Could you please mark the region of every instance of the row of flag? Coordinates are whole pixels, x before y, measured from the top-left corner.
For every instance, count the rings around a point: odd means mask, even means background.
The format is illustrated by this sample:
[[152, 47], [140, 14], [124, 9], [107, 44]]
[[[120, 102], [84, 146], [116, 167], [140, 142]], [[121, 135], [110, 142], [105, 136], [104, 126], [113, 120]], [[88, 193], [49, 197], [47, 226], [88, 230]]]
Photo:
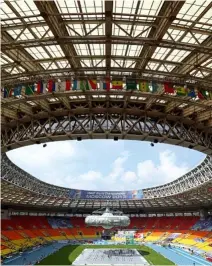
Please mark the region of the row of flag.
[[159, 92], [163, 92], [167, 94], [182, 96], [187, 96], [192, 98], [207, 99], [212, 99], [212, 91], [209, 91], [201, 89], [197, 89], [193, 87], [178, 86], [167, 82], [163, 83], [158, 83], [154, 81], [149, 82], [147, 81], [142, 81], [138, 82], [133, 79], [127, 79], [125, 84], [123, 81], [117, 80], [110, 81], [109, 79], [102, 80], [97, 84], [97, 80], [89, 79], [87, 80], [75, 80], [72, 82], [71, 80], [67, 80], [60, 82], [55, 82], [54, 80], [50, 80], [46, 83], [43, 81], [39, 81], [35, 84], [19, 85], [15, 86], [14, 88], [4, 87], [2, 93], [4, 98], [15, 96], [20, 96], [38, 94], [43, 94], [49, 92], [63, 92], [72, 90], [76, 91], [77, 90], [85, 91], [90, 90], [104, 90], [108, 91], [113, 90], [123, 90], [123, 89], [131, 91], [137, 90], [137, 91], [154, 93]]

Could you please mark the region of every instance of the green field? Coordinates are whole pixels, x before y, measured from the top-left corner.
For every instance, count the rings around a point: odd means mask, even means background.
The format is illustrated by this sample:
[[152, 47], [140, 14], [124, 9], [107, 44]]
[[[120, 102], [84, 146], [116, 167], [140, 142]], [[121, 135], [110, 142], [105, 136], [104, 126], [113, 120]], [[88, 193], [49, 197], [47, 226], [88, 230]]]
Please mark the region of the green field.
[[122, 248], [137, 249], [141, 255], [143, 255], [145, 259], [150, 263], [148, 264], [157, 265], [174, 265], [174, 263], [164, 257], [150, 248], [146, 246], [142, 245], [143, 246], [133, 245], [91, 245], [70, 245], [64, 247], [55, 253], [42, 260], [38, 265], [70, 265], [81, 253], [85, 248], [99, 249], [104, 248]]

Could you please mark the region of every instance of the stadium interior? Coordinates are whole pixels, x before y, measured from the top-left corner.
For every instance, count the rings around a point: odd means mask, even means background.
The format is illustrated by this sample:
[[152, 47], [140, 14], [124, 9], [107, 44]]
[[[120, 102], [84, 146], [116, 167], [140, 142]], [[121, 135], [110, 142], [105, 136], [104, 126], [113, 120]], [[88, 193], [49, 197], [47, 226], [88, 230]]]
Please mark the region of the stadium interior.
[[[53, 256], [67, 245], [110, 245], [135, 245], [146, 248], [152, 257], [158, 256], [171, 260], [166, 265], [211, 265], [212, 259], [212, 11], [212, 2], [208, 0], [200, 1], [189, 0], [185, 1], [121, 0], [114, 1], [82, 0], [35, 1], [13, 0], [2, 3], [1, 10], [1, 177], [1, 254], [2, 264], [9, 265], [16, 263], [20, 265], [46, 263], [44, 259]], [[33, 176], [13, 163], [6, 154], [12, 150], [31, 145], [39, 145], [43, 148], [48, 148], [48, 142], [69, 140], [83, 141], [87, 139], [97, 139], [149, 141], [152, 148], [159, 143], [174, 145], [205, 153], [205, 158], [196, 166], [185, 174], [170, 183], [134, 191], [122, 192], [85, 191], [62, 187], [46, 183]], [[94, 212], [106, 207], [121, 211], [130, 218], [130, 226], [114, 226], [110, 229], [106, 229], [101, 226], [87, 226], [84, 219]], [[133, 240], [128, 242], [123, 232], [132, 232]], [[157, 257], [156, 261], [149, 259], [147, 264], [162, 265]], [[159, 255], [154, 255], [153, 250]]]

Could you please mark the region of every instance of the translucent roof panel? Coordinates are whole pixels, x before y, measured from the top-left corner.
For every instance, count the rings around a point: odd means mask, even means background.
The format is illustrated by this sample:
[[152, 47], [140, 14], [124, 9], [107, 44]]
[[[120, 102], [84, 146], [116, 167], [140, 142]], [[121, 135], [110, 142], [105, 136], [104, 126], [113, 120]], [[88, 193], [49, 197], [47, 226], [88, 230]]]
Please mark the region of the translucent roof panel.
[[14, 62], [12, 59], [5, 54], [1, 52], [1, 64], [8, 64], [10, 62]]
[[[202, 13], [206, 6], [208, 6], [211, 1], [210, 0], [204, 1], [199, 1], [187, 0], [181, 9], [177, 16], [178, 20], [179, 18], [179, 23], [182, 24], [189, 26], [193, 23], [192, 22], [196, 20], [198, 16]], [[182, 21], [184, 20], [190, 20], [188, 21]]]
[[127, 47], [127, 45], [120, 44], [116, 45], [118, 44], [112, 44], [112, 55], [116, 55], [116, 56], [120, 55], [121, 56], [125, 56], [126, 51]]
[[77, 1], [73, 0], [74, 1], [67, 1], [62, 0], [58, 1], [55, 1], [56, 4], [61, 14], [62, 13], [80, 13], [79, 7], [78, 6]]
[[178, 62], [182, 61], [186, 56], [189, 56], [187, 55], [191, 53], [190, 52], [182, 50], [176, 49], [174, 49], [166, 59], [169, 61], [173, 61]]
[[25, 49], [33, 58], [38, 59], [50, 58], [49, 56], [43, 48], [44, 47], [39, 46], [41, 47], [37, 46], [39, 47], [25, 48]]
[[48, 45], [50, 46], [45, 46], [45, 47], [49, 53], [50, 53], [52, 57], [58, 57], [65, 56], [60, 46], [58, 45]]
[[[77, 76], [82, 73], [88, 76], [102, 76], [106, 74], [112, 77], [130, 75], [134, 74], [139, 77], [160, 78], [170, 78], [174, 80], [179, 77], [186, 80], [192, 75], [192, 82], [209, 82], [206, 77], [210, 75], [212, 46], [210, 39], [212, 29], [211, 0], [200, 1], [190, 0], [185, 1], [123, 0], [110, 2], [101, 0], [76, 0], [44, 1], [22, 0], [16, 1], [12, 0], [2, 2], [1, 16], [2, 20], [1, 28], [2, 52], [1, 65], [3, 70], [11, 75], [3, 75], [3, 82], [15, 82], [26, 79], [27, 74], [35, 79], [40, 78], [46, 78], [50, 76], [59, 77], [68, 75]], [[14, 64], [17, 56], [20, 64]], [[176, 11], [176, 17], [172, 15], [172, 10]], [[197, 58], [200, 62], [198, 68], [196, 63]], [[48, 12], [44, 15], [44, 10], [51, 10]], [[27, 72], [26, 77], [22, 72]], [[206, 48], [203, 50], [203, 43]]]
[[157, 59], [163, 60], [170, 51], [172, 49], [166, 48], [162, 48], [158, 47], [155, 51], [152, 57], [152, 58]]
[[127, 56], [129, 56], [138, 57], [140, 54], [143, 47], [142, 45], [129, 45], [127, 51]]
[[53, 37], [53, 33], [52, 32], [48, 26], [37, 26], [35, 27], [31, 27], [31, 30], [34, 34], [36, 36], [39, 38], [42, 38], [45, 34], [45, 37]]

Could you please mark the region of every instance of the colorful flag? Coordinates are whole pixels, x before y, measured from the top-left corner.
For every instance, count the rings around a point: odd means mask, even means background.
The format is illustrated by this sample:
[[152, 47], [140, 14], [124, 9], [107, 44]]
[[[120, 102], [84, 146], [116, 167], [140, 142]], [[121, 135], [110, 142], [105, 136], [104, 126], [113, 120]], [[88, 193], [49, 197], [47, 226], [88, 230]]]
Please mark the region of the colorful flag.
[[18, 85], [14, 87], [14, 96], [20, 96], [21, 95], [22, 85]]
[[73, 90], [82, 90], [83, 91], [88, 90], [88, 86], [86, 85], [87, 81], [85, 80], [74, 80], [73, 85]]
[[58, 82], [56, 82], [53, 80], [49, 80], [47, 86], [48, 92], [55, 92], [59, 90], [58, 86]]
[[112, 89], [117, 90], [122, 90], [123, 86], [123, 81], [121, 81], [113, 80], [112, 83]]
[[36, 88], [36, 92], [39, 94], [47, 92], [46, 91], [46, 84], [42, 82], [44, 81], [38, 81]]
[[89, 90], [96, 90], [97, 88], [97, 80], [92, 80], [90, 79], [86, 81], [86, 89]]
[[164, 89], [165, 93], [174, 94], [174, 92], [175, 92], [172, 84], [168, 83], [164, 83]]
[[153, 93], [158, 92], [160, 89], [162, 84], [158, 83], [154, 81], [152, 81], [150, 87], [150, 91]]
[[186, 88], [181, 86], [177, 86], [175, 87], [176, 93], [178, 96], [187, 96], [188, 92]]
[[126, 90], [136, 90], [137, 88], [137, 81], [134, 79], [127, 78], [126, 81]]
[[35, 91], [35, 85], [33, 84], [28, 84], [27, 86], [26, 84], [25, 91], [25, 95], [33, 95]]
[[188, 86], [188, 96], [192, 98], [196, 98], [196, 96], [195, 89], [193, 88], [189, 88]]
[[147, 81], [143, 81], [139, 83], [139, 91], [146, 92], [150, 92], [150, 90], [149, 83]]
[[74, 80], [73, 83], [73, 90], [79, 90], [80, 88], [80, 82], [82, 82], [78, 80]]
[[100, 90], [103, 90], [110, 91], [110, 79], [108, 78], [105, 79], [100, 81]]
[[71, 89], [71, 80], [67, 80], [62, 82], [61, 81], [60, 87], [60, 91], [70, 91]]
[[209, 94], [206, 90], [200, 89], [198, 91], [198, 98], [202, 100], [207, 99], [209, 99]]
[[5, 88], [4, 86], [4, 98], [11, 97], [13, 94], [13, 88]]

